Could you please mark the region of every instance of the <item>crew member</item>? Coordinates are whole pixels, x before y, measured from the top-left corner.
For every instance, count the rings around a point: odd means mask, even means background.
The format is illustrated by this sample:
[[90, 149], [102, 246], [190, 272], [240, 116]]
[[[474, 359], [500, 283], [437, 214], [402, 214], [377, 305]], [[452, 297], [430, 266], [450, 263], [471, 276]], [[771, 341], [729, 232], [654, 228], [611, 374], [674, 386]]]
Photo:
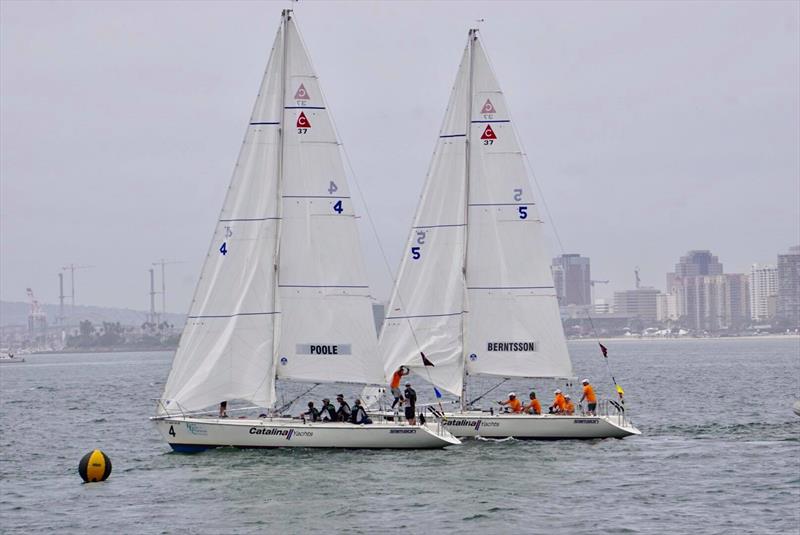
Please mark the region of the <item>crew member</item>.
[[354, 424], [371, 424], [372, 422], [367, 415], [365, 410], [362, 404], [360, 399], [356, 399], [353, 406], [351, 416], [350, 422]]
[[563, 395], [560, 389], [554, 391], [555, 398], [553, 402], [549, 409], [549, 413], [560, 413], [564, 412], [565, 406], [565, 400]]
[[411, 425], [416, 425], [416, 420], [415, 415], [417, 394], [410, 384], [412, 383], [406, 383], [404, 393], [405, 417]]
[[583, 387], [583, 394], [580, 400], [581, 404], [585, 399], [587, 402], [587, 407], [588, 413], [592, 415], [596, 415], [596, 411], [597, 399], [593, 389], [587, 378], [582, 381]]
[[322, 421], [337, 421], [338, 419], [336, 409], [327, 397], [322, 400], [322, 406], [320, 410], [320, 413], [322, 417]]
[[523, 405], [517, 398], [515, 392], [509, 392], [507, 401], [499, 401], [498, 403], [509, 408], [512, 413], [518, 413], [522, 412]]
[[570, 395], [566, 395], [564, 396], [565, 402], [564, 410], [563, 414], [568, 415], [574, 415], [575, 409], [574, 403], [571, 400], [571, 399]]
[[227, 401], [222, 401], [219, 406], [219, 418], [226, 418], [228, 417], [227, 412]]
[[536, 397], [536, 393], [532, 391], [529, 396], [531, 401], [523, 407], [523, 412], [530, 414], [541, 415], [541, 405], [539, 401]]
[[315, 408], [313, 402], [309, 400], [308, 405], [308, 411], [301, 414], [301, 418], [302, 417], [308, 416], [312, 422], [316, 422], [320, 421], [320, 411]]
[[391, 380], [390, 385], [391, 392], [394, 397], [394, 400], [391, 406], [393, 410], [397, 404], [400, 403], [402, 404], [404, 400], [400, 389], [400, 385], [402, 377], [408, 375], [410, 370], [405, 366], [400, 366], [394, 373]]
[[339, 394], [336, 399], [339, 404], [339, 407], [336, 414], [338, 421], [346, 422], [350, 420], [351, 412], [350, 406], [344, 399], [343, 395]]

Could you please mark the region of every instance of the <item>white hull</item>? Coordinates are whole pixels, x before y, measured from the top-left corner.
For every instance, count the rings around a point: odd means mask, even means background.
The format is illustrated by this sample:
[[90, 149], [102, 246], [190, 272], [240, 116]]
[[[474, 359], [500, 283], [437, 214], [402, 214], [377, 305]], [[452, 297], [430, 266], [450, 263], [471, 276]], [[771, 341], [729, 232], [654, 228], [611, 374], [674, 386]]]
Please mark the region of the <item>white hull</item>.
[[24, 358], [12, 357], [7, 357], [5, 358], [0, 358], [0, 363], [24, 363], [25, 359]]
[[368, 425], [359, 425], [336, 422], [304, 422], [288, 418], [242, 419], [224, 419], [189, 417], [155, 417], [151, 419], [163, 437], [175, 451], [189, 453], [217, 447], [271, 448], [280, 447], [393, 449], [420, 449], [439, 448], [460, 444], [459, 440], [435, 423], [420, 425], [397, 424], [380, 422]]
[[457, 437], [462, 438], [478, 437], [491, 438], [499, 438], [514, 437], [520, 439], [536, 439], [540, 440], [571, 439], [622, 438], [628, 436], [642, 434], [625, 416], [617, 415], [595, 416], [578, 415], [572, 416], [550, 415], [494, 414], [478, 411], [469, 411], [465, 412], [445, 413], [444, 427]]

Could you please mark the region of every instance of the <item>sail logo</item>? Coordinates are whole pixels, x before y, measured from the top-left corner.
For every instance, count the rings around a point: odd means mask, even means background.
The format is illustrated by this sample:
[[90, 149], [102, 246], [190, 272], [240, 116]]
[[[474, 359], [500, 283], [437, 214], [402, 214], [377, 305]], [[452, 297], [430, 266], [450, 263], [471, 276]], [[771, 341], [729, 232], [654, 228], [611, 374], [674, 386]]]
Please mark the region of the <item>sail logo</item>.
[[296, 123], [296, 127], [305, 129], [306, 128], [311, 128], [311, 126], [310, 122], [306, 116], [305, 113], [301, 111], [299, 115]]
[[491, 102], [490, 99], [487, 99], [482, 108], [480, 113], [486, 115], [493, 114], [497, 113], [495, 108]]
[[498, 138], [497, 137], [494, 132], [490, 125], [487, 125], [480, 139], [483, 140], [495, 140]]
[[280, 359], [281, 366], [282, 365], [286, 366], [288, 362], [288, 358], [284, 356]]
[[310, 97], [306, 89], [302, 83], [301, 83], [294, 96], [295, 101], [296, 100], [310, 100]]
[[491, 352], [535, 352], [538, 350], [536, 341], [531, 341], [527, 342], [487, 342], [487, 350]]
[[469, 359], [474, 362], [474, 360], [475, 362], [478, 358], [477, 354], [473, 353], [472, 352], [469, 356]]

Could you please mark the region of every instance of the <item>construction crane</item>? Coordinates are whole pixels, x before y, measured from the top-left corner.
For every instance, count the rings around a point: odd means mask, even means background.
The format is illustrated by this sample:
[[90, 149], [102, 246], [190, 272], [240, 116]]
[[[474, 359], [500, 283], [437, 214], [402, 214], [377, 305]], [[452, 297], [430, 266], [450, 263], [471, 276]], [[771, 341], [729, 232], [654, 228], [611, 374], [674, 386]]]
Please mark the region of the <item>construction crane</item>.
[[[166, 295], [165, 272], [165, 266], [167, 265], [185, 263], [185, 261], [168, 261], [162, 258], [160, 261], [152, 263], [153, 266], [161, 266], [161, 283], [162, 287], [161, 291], [162, 301], [162, 315], [166, 313]], [[156, 292], [151, 289], [151, 298], [153, 298]]]
[[47, 321], [45, 312], [42, 309], [38, 301], [35, 297], [32, 288], [28, 287], [26, 290], [27, 296], [30, 302], [30, 309], [28, 317], [28, 328], [31, 339], [35, 342], [39, 342], [40, 334], [42, 343], [46, 341], [47, 325]]
[[[93, 268], [93, 265], [80, 265], [70, 264], [70, 265], [62, 267], [62, 271], [70, 271], [71, 287], [71, 292], [70, 296], [71, 302], [71, 315], [74, 316], [75, 310], [75, 300], [76, 296], [75, 287], [75, 272], [76, 270]], [[65, 296], [63, 293], [63, 283], [60, 289], [60, 301], [63, 309], [63, 301]]]

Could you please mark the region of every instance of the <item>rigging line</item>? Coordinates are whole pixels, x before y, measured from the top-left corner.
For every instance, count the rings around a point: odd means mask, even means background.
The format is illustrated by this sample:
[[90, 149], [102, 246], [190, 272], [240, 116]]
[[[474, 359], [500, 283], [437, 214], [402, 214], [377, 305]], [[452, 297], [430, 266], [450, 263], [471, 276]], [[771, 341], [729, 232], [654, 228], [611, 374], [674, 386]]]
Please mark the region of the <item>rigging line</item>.
[[284, 403], [282, 406], [277, 409], [277, 413], [279, 414], [290, 407], [296, 401], [310, 392], [322, 383], [316, 383], [302, 393], [297, 396], [288, 402]]
[[503, 384], [509, 380], [509, 378], [505, 378], [494, 386], [479, 396], [471, 400], [467, 403], [467, 407], [471, 407], [474, 403], [480, 400], [491, 392], [498, 388]]

